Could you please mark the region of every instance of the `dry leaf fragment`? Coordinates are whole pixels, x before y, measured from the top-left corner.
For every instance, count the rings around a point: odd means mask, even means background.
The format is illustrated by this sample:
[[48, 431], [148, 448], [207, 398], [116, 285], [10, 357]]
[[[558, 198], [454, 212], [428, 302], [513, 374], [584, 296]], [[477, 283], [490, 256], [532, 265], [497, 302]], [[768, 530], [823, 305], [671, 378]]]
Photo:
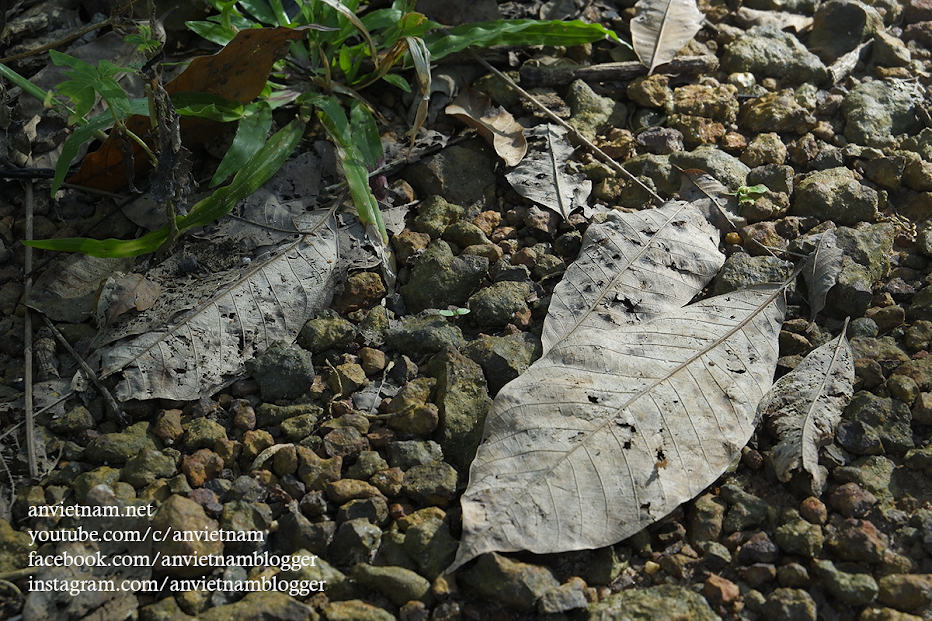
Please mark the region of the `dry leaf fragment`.
[[44, 313], [54, 321], [65, 321], [71, 323], [81, 323], [94, 314], [99, 293], [102, 285], [114, 273], [132, 269], [133, 259], [99, 258], [81, 254], [72, 254], [64, 257], [44, 272], [35, 282], [25, 304]]
[[525, 134], [532, 140], [530, 153], [513, 169], [506, 174], [506, 178], [518, 194], [558, 213], [565, 219], [575, 210], [586, 205], [593, 184], [581, 174], [570, 174], [566, 172], [566, 165], [574, 150], [566, 137], [567, 130], [557, 125], [547, 124], [528, 129]]
[[737, 198], [727, 187], [707, 172], [697, 169], [682, 170], [681, 183], [679, 194], [681, 200], [694, 201], [696, 205], [705, 215], [708, 221], [721, 231], [725, 233], [738, 230], [747, 225], [746, 219], [738, 214], [739, 206]]
[[816, 315], [825, 307], [828, 291], [835, 285], [843, 265], [844, 251], [838, 246], [834, 228], [820, 234], [815, 250], [806, 258], [803, 268], [803, 274], [809, 295], [810, 311], [810, 330], [815, 320]]
[[832, 441], [834, 430], [852, 396], [855, 376], [852, 351], [843, 330], [839, 337], [815, 349], [792, 371], [778, 380], [760, 403], [758, 415], [766, 418], [771, 433], [779, 440], [772, 453], [775, 471], [780, 481], [789, 481], [793, 473], [801, 469], [811, 475], [813, 494], [820, 495], [824, 484], [824, 477], [818, 463], [818, 452], [820, 447]]
[[692, 39], [702, 26], [704, 15], [698, 8], [695, 0], [639, 0], [635, 6], [636, 14], [630, 24], [633, 47], [641, 63], [649, 69], [648, 74], [652, 73], [657, 66], [670, 62], [683, 47]]
[[150, 281], [138, 274], [115, 274], [108, 279], [102, 288], [97, 307], [97, 316], [98, 326], [110, 325], [115, 318], [132, 309], [141, 312], [147, 310], [154, 304], [162, 290], [160, 286]]
[[503, 158], [507, 166], [516, 166], [522, 159], [527, 151], [527, 143], [524, 136], [524, 128], [503, 107], [492, 107], [490, 98], [483, 92], [465, 86], [455, 100], [445, 108], [445, 112], [477, 130], [482, 137], [492, 145], [498, 155]]

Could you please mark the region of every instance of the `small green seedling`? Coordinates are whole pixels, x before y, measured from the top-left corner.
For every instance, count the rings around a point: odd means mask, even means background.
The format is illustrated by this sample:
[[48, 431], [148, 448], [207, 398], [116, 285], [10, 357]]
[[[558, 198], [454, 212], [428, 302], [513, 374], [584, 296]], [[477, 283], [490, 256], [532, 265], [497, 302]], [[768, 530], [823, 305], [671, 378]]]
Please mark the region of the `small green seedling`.
[[753, 203], [759, 198], [769, 192], [769, 188], [763, 184], [759, 184], [752, 186], [740, 186], [736, 192], [727, 194], [736, 196], [738, 201], [739, 205], [743, 205]]
[[470, 309], [466, 308], [462, 308], [454, 307], [455, 308], [440, 310], [439, 314], [446, 317], [453, 317], [470, 313]]

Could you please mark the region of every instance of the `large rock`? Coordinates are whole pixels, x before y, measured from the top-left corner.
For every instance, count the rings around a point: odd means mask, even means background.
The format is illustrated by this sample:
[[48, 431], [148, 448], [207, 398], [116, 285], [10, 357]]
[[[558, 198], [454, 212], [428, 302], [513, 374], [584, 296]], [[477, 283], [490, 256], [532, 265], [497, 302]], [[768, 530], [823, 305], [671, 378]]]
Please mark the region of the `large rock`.
[[791, 209], [792, 215], [817, 217], [821, 220], [831, 220], [840, 225], [853, 226], [861, 222], [874, 221], [877, 217], [878, 195], [876, 191], [858, 181], [849, 169], [841, 167], [810, 173], [797, 187]]
[[431, 243], [414, 265], [409, 282], [400, 288], [408, 311], [415, 314], [429, 308], [445, 308], [449, 305], [462, 306], [485, 275], [489, 266], [488, 258], [472, 255], [454, 256], [450, 247], [445, 241], [439, 240]]
[[548, 568], [515, 561], [493, 552], [480, 556], [476, 564], [458, 573], [457, 579], [484, 598], [495, 600], [509, 607], [524, 611], [530, 611], [534, 609], [539, 598], [549, 591], [558, 587], [559, 583]]
[[883, 19], [876, 9], [856, 0], [832, 0], [820, 4], [815, 14], [811, 32], [807, 46], [826, 63], [830, 63], [872, 37], [877, 31], [883, 31]]
[[741, 128], [753, 133], [766, 132], [791, 132], [799, 134], [803, 134], [813, 129], [817, 125], [817, 120], [808, 109], [799, 104], [791, 89], [768, 93], [750, 99], [741, 105], [738, 117]]
[[567, 92], [566, 101], [570, 108], [572, 115], [569, 122], [579, 133], [591, 140], [599, 133], [603, 132], [612, 127], [623, 127], [627, 114], [627, 107], [621, 102], [596, 94], [584, 80], [576, 80], [569, 87]]
[[478, 148], [474, 149], [459, 145], [453, 145], [406, 167], [402, 174], [420, 196], [438, 195], [449, 201], [458, 205], [469, 205], [477, 202], [484, 203], [494, 198], [495, 185], [496, 181], [491, 158]]
[[734, 190], [745, 184], [750, 168], [738, 159], [711, 145], [706, 145], [689, 152], [677, 152], [669, 155], [669, 162], [683, 169], [695, 168], [704, 170], [729, 187]]
[[502, 337], [494, 336], [476, 339], [465, 348], [463, 353], [482, 367], [488, 386], [489, 393], [494, 396], [505, 385], [523, 373], [543, 353], [540, 338], [525, 332]]
[[919, 85], [903, 81], [886, 81], [876, 80], [859, 84], [848, 93], [842, 105], [842, 112], [846, 120], [844, 136], [848, 141], [860, 145], [881, 148], [895, 145], [895, 136], [902, 134], [916, 134], [923, 126], [917, 115], [918, 107], [923, 100], [923, 91]]
[[621, 591], [589, 607], [588, 621], [721, 621], [721, 617], [714, 612], [703, 597], [690, 589], [674, 585], [663, 585], [647, 588]]
[[440, 410], [439, 442], [447, 458], [455, 465], [463, 470], [467, 469], [474, 456], [480, 441], [491, 400], [488, 395], [485, 379], [480, 366], [454, 349], [449, 347], [432, 358], [424, 371], [437, 380], [435, 401]]
[[[171, 539], [160, 544], [161, 555], [159, 564], [156, 568], [177, 578], [193, 578], [211, 572], [214, 568], [208, 565], [201, 566], [197, 563], [176, 567], [167, 565], [166, 559], [186, 557], [204, 557], [208, 555], [222, 555], [224, 543], [210, 538], [217, 537], [220, 529], [217, 522], [207, 516], [202, 506], [190, 499], [174, 494], [161, 505], [152, 523], [153, 531], [172, 534]], [[196, 533], [209, 535], [200, 541], [180, 541], [175, 538], [184, 539], [184, 533]]]
[[399, 326], [388, 331], [385, 336], [386, 343], [394, 349], [415, 359], [436, 353], [448, 347], [458, 348], [464, 346], [466, 342], [460, 329], [440, 315], [429, 314], [424, 316], [409, 318]]
[[290, 344], [283, 341], [276, 341], [258, 357], [247, 361], [246, 368], [259, 385], [264, 400], [271, 401], [296, 399], [309, 390], [313, 382], [314, 372], [311, 353], [295, 344]]
[[721, 69], [727, 73], [749, 72], [760, 78], [790, 79], [795, 83], [813, 82], [818, 83], [824, 82], [829, 76], [826, 67], [818, 57], [807, 50], [793, 35], [769, 26], [755, 26], [725, 47], [725, 53], [721, 63]]
[[197, 615], [197, 621], [316, 621], [319, 617], [313, 608], [302, 603], [291, 597], [287, 593], [275, 591], [260, 591], [247, 594], [243, 599], [238, 602], [217, 607], [208, 610]]

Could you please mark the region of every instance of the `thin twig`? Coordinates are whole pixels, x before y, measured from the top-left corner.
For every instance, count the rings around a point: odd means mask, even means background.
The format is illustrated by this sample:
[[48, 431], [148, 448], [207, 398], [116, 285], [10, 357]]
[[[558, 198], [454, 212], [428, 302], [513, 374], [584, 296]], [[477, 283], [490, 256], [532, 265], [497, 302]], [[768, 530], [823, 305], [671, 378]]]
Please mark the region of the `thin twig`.
[[[33, 377], [33, 350], [32, 319], [30, 310], [26, 306], [24, 318], [25, 396], [26, 443], [28, 467], [30, 476], [34, 478], [38, 476], [38, 465], [35, 438], [35, 424], [34, 420], [32, 387]], [[25, 239], [30, 242], [33, 238], [33, 227], [34, 193], [33, 182], [30, 180], [25, 183], [26, 222]], [[32, 284], [32, 250], [31, 246], [25, 246], [24, 270], [27, 275], [24, 284], [25, 299], [29, 300]]]
[[12, 61], [24, 58], [52, 49], [59, 47], [98, 29], [111, 25], [112, 19], [108, 18], [103, 21], [89, 26], [77, 32], [71, 34], [61, 39], [39, 47], [8, 57], [0, 59], [0, 64], [6, 64]]
[[551, 120], [569, 131], [576, 139], [598, 155], [600, 159], [626, 178], [639, 186], [653, 198], [659, 202], [663, 202], [662, 198], [598, 147], [578, 132], [570, 125], [556, 115], [537, 99], [518, 85], [510, 78], [477, 55], [473, 54], [474, 59], [503, 80], [514, 90], [538, 107]]
[[113, 419], [123, 426], [128, 426], [130, 420], [127, 414], [122, 411], [116, 401], [95, 373], [82, 357], [76, 352], [68, 341], [63, 336], [49, 319], [43, 313], [42, 317], [44, 321], [59, 342], [77, 362], [86, 375], [99, 391], [103, 398], [108, 412]]

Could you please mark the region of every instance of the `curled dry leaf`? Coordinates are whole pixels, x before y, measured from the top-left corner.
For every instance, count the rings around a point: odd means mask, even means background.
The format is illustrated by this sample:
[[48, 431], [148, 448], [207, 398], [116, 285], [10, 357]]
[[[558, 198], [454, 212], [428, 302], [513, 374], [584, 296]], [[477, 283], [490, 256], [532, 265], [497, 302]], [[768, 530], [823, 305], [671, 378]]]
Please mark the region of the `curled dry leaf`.
[[42, 312], [55, 321], [65, 321], [71, 323], [80, 323], [94, 315], [101, 287], [113, 274], [131, 270], [133, 266], [133, 259], [99, 258], [81, 254], [70, 254], [52, 264], [35, 282], [26, 301], [28, 306]]
[[524, 134], [524, 128], [503, 107], [492, 107], [490, 98], [484, 93], [466, 86], [452, 103], [445, 108], [445, 112], [473, 128], [488, 142], [492, 145], [496, 152], [505, 162], [508, 167], [515, 166], [523, 159], [528, 147]]
[[778, 380], [760, 403], [758, 414], [767, 419], [768, 429], [780, 441], [773, 449], [772, 456], [776, 474], [781, 481], [789, 481], [793, 473], [801, 469], [811, 475], [813, 492], [820, 495], [824, 482], [824, 477], [818, 463], [818, 452], [820, 447], [832, 441], [834, 430], [852, 396], [855, 376], [852, 351], [843, 330], [839, 337], [815, 349], [792, 371]]
[[723, 260], [717, 248], [717, 233], [693, 205], [675, 202], [654, 210], [610, 215], [605, 224], [589, 227], [579, 265], [569, 269], [556, 290], [545, 330], [546, 355], [500, 391], [493, 403], [463, 499], [463, 539], [451, 571], [484, 552], [525, 550], [546, 554], [614, 544], [664, 516], [713, 482], [729, 465], [754, 431], [757, 403], [770, 386], [778, 354], [778, 336], [783, 316], [782, 284], [743, 290], [680, 308], [713, 277]]
[[531, 139], [530, 151], [520, 164], [506, 174], [506, 178], [518, 194], [558, 213], [565, 219], [577, 208], [585, 207], [593, 184], [581, 174], [567, 174], [566, 165], [574, 150], [566, 137], [567, 130], [557, 125], [550, 124], [537, 126], [526, 131], [527, 137]]
[[630, 24], [633, 47], [641, 63], [648, 68], [648, 73], [652, 73], [657, 66], [670, 62], [683, 47], [692, 39], [702, 26], [704, 15], [698, 8], [695, 0], [639, 0], [635, 6], [636, 14]]
[[816, 316], [825, 306], [827, 293], [835, 285], [843, 265], [844, 251], [838, 246], [835, 231], [831, 229], [820, 234], [815, 250], [806, 258], [803, 268], [803, 274], [809, 295], [810, 313], [810, 322], [814, 322]]

